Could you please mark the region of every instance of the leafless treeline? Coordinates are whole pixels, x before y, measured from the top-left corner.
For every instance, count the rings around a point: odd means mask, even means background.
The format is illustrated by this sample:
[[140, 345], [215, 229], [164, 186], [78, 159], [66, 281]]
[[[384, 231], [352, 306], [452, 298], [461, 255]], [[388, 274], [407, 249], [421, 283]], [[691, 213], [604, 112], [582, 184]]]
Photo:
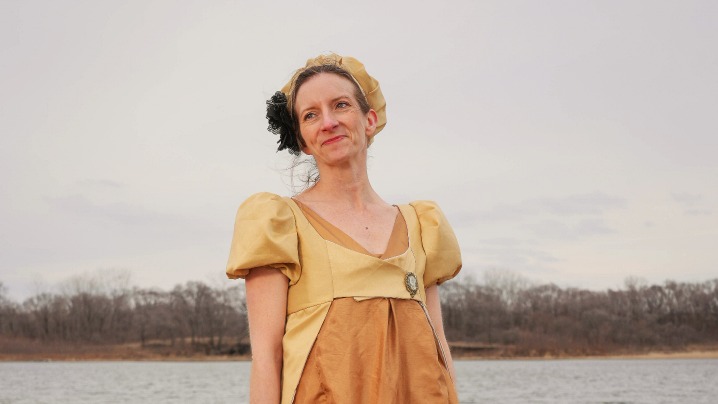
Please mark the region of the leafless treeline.
[[470, 278], [460, 282], [448, 282], [442, 286], [442, 305], [447, 339], [457, 341], [473, 341], [492, 345], [512, 347], [511, 354], [527, 355], [560, 354], [592, 354], [653, 349], [679, 349], [692, 344], [718, 344], [718, 279], [697, 283], [683, 283], [667, 281], [662, 285], [649, 285], [640, 279], [628, 278], [622, 290], [595, 291], [573, 288], [561, 288], [552, 284], [535, 285], [510, 272], [491, 272], [480, 285]]
[[169, 341], [170, 345], [190, 343], [189, 348], [204, 350], [208, 353], [227, 352], [227, 338], [235, 341], [244, 339], [247, 335], [244, 294], [239, 284], [226, 288], [214, 288], [202, 282], [191, 281], [183, 285], [178, 285], [168, 292], [155, 289], [128, 288], [119, 284], [101, 283], [91, 278], [81, 277], [66, 283], [60, 293], [40, 293], [19, 304], [6, 299], [6, 292], [0, 282], [0, 335], [47, 341], [79, 343], [116, 343], [139, 342], [144, 345], [154, 341]]
[[[593, 291], [573, 288], [561, 288], [552, 284], [533, 284], [512, 272], [488, 272], [480, 284], [469, 277], [445, 283], [441, 291], [445, 328], [449, 340], [470, 342], [510, 348], [509, 354], [529, 355], [556, 354], [589, 354], [661, 348], [680, 348], [692, 344], [718, 344], [718, 279], [699, 283], [666, 282], [662, 285], [651, 285], [630, 277], [622, 290]], [[190, 348], [203, 350], [208, 353], [231, 352], [228, 340], [239, 341], [246, 339], [247, 331], [243, 283], [237, 283], [230, 287], [213, 287], [201, 282], [188, 282], [169, 291], [124, 286], [127, 282], [108, 282], [101, 284], [86, 278], [76, 278], [54, 293], [39, 293], [21, 303], [10, 301], [0, 282], [0, 336], [22, 337], [36, 340], [81, 343], [112, 343], [165, 341], [171, 344], [191, 344]]]

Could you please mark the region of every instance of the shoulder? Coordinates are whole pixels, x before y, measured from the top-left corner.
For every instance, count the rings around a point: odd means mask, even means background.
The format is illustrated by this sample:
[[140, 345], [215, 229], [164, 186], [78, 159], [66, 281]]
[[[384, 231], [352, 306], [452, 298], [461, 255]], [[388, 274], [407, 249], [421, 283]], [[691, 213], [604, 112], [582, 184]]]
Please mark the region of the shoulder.
[[272, 193], [262, 192], [253, 195], [246, 199], [240, 206], [237, 213], [227, 269], [227, 273], [230, 278], [244, 278], [252, 268], [267, 267], [278, 268], [294, 282], [299, 279], [300, 267], [298, 253], [298, 239], [294, 214], [285, 198]]
[[416, 213], [419, 222], [422, 227], [433, 227], [443, 225], [449, 225], [443, 212], [436, 202], [428, 200], [417, 200], [409, 203]]
[[258, 204], [271, 203], [281, 202], [286, 204], [283, 197], [279, 195], [273, 193], [267, 192], [259, 192], [252, 195], [245, 199], [241, 206], [249, 205], [249, 206]]
[[429, 200], [417, 200], [409, 203], [417, 212], [418, 216], [426, 213], [441, 212], [441, 210], [436, 202]]
[[458, 249], [458, 243], [454, 232], [445, 215], [436, 202], [424, 200], [411, 202], [410, 205], [415, 212], [420, 231], [422, 242], [426, 250], [453, 248]]
[[457, 239], [443, 212], [434, 201], [419, 200], [410, 203], [416, 212], [420, 228], [421, 240], [426, 256], [426, 266], [423, 278], [425, 287], [441, 283], [456, 276], [462, 265], [460, 249]]
[[278, 233], [292, 233], [296, 231], [295, 215], [288, 202], [289, 198], [280, 196], [269, 192], [261, 192], [252, 195], [241, 204], [238, 209], [235, 220], [235, 230], [251, 228], [261, 229]]
[[237, 215], [270, 215], [274, 213], [291, 213], [291, 209], [287, 201], [288, 198], [267, 192], [260, 192], [252, 195], [243, 201], [239, 207]]
[[425, 200], [419, 200], [408, 203], [410, 207], [416, 215], [416, 221], [420, 230], [422, 241], [425, 247], [437, 244], [442, 244], [448, 242], [456, 243], [456, 238], [450, 225], [445, 215], [436, 202]]

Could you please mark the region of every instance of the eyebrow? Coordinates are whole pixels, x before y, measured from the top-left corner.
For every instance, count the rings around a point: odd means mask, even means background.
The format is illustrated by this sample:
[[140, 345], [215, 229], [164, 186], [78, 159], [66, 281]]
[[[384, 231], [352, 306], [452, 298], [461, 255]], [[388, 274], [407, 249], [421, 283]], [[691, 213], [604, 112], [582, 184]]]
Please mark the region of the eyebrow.
[[[337, 97], [336, 97], [329, 101], [332, 103], [334, 103], [342, 99], [351, 99], [351, 96], [349, 95], [341, 95]], [[310, 106], [299, 111], [299, 116], [303, 116], [305, 112], [314, 108], [316, 108], [314, 106]]]

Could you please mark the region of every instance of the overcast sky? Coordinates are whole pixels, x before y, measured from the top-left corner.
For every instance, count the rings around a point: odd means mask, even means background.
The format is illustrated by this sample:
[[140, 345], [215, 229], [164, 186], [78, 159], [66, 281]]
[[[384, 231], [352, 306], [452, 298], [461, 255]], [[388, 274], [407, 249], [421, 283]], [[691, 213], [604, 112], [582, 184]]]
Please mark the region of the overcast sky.
[[136, 286], [168, 288], [190, 280], [217, 279], [223, 275], [237, 206], [248, 196], [261, 190], [290, 195], [287, 155], [275, 153], [275, 137], [266, 131], [265, 102], [310, 57], [330, 51], [357, 57], [380, 82], [387, 101], [388, 123], [370, 150], [370, 177], [379, 194], [393, 204], [419, 199], [436, 199], [455, 228], [464, 256], [464, 273], [479, 277], [487, 269], [510, 270], [537, 281], [595, 289], [622, 287], [626, 276], [644, 277], [648, 282], [709, 280], [718, 275], [718, 1], [374, 1], [352, 2], [290, 1], [0, 1], [0, 280], [18, 300], [79, 274], [129, 271]]

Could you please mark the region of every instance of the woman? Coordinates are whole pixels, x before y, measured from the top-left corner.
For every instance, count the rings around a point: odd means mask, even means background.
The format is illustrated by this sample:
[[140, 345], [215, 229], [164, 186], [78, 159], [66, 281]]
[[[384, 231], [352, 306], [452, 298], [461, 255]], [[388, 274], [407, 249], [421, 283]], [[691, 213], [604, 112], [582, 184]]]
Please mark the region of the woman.
[[462, 265], [457, 240], [437, 205], [423, 200], [406, 205], [392, 205], [381, 199], [370, 184], [367, 173], [367, 148], [386, 123], [385, 102], [378, 84], [356, 59], [333, 54], [310, 59], [281, 90], [268, 101], [269, 130], [280, 136], [279, 149], [313, 156], [320, 179], [305, 191], [289, 199], [264, 192], [252, 196], [239, 207], [227, 270], [229, 278], [245, 278], [252, 357], [250, 396], [251, 403], [315, 403], [438, 403], [457, 402], [452, 363], [442, 324], [437, 284], [455, 276]]

